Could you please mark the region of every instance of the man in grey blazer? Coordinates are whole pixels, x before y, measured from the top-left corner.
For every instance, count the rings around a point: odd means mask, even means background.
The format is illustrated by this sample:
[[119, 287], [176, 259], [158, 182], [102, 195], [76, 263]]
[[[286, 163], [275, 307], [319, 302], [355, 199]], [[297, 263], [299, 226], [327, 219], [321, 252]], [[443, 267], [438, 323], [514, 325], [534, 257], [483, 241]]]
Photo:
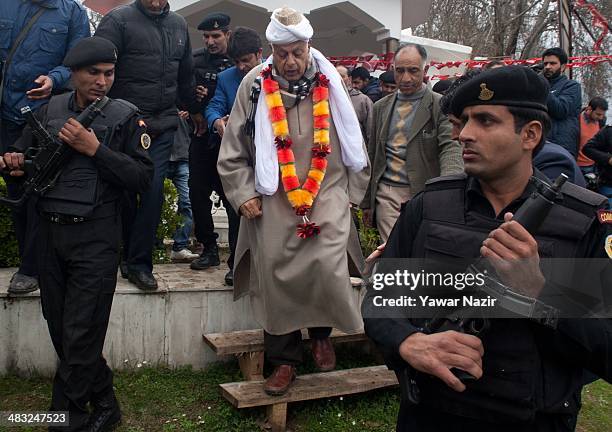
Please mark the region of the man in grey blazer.
[[407, 44], [400, 47], [394, 56], [394, 76], [399, 90], [383, 98], [374, 104], [373, 121], [368, 149], [369, 157], [372, 164], [372, 174], [368, 191], [362, 205], [367, 223], [375, 222], [383, 241], [386, 241], [400, 212], [401, 204], [409, 200], [423, 189], [426, 181], [435, 177], [463, 172], [462, 152], [460, 144], [451, 139], [451, 125], [445, 115], [441, 113], [439, 105], [440, 95], [434, 93], [423, 83], [424, 69], [427, 58], [427, 52], [423, 46], [416, 44]]

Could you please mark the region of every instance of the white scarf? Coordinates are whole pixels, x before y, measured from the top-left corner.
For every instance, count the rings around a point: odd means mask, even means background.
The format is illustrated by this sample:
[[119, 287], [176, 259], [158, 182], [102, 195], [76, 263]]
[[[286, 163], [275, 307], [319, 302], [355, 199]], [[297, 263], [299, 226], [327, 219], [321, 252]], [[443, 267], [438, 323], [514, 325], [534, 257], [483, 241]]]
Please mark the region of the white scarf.
[[[358, 172], [367, 167], [367, 157], [363, 149], [363, 139], [360, 126], [353, 106], [345, 90], [340, 76], [335, 68], [323, 54], [314, 48], [310, 48], [310, 53], [319, 71], [329, 79], [329, 103], [331, 115], [339, 140], [343, 164], [352, 171]], [[255, 176], [256, 190], [260, 193], [266, 195], [272, 195], [278, 190], [279, 174], [279, 167], [271, 122], [268, 116], [269, 111], [266, 103], [263, 85], [258, 100], [258, 107], [255, 117], [255, 129], [254, 142], [256, 150]], [[272, 55], [266, 61], [264, 67], [272, 67]], [[266, 35], [269, 39], [268, 35], [269, 25]], [[290, 36], [295, 38], [294, 32]], [[283, 35], [277, 35], [280, 39]], [[332, 148], [332, 152], [338, 150]], [[271, 24], [275, 22], [273, 18]]]

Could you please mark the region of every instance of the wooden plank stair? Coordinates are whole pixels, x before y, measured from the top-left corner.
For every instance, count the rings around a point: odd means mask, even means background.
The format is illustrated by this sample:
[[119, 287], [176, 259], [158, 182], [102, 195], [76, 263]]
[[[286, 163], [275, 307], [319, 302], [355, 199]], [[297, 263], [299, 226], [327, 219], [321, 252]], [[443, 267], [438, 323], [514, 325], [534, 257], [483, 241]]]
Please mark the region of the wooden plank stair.
[[[263, 366], [264, 362], [263, 357], [264, 346], [263, 341], [263, 330], [259, 329], [220, 333], [203, 334], [204, 342], [218, 355], [237, 355], [241, 371], [246, 380], [257, 379], [263, 375]], [[333, 343], [342, 343], [368, 341], [364, 333], [352, 334], [347, 334], [334, 329], [330, 337]], [[306, 345], [310, 343], [308, 332], [304, 329], [302, 332], [302, 338]]]
[[229, 383], [220, 385], [224, 397], [237, 408], [266, 406], [269, 421], [273, 432], [280, 432], [286, 429], [286, 420], [287, 404], [293, 402], [327, 398], [359, 393], [398, 385], [395, 374], [384, 366], [365, 367], [299, 376], [285, 395], [279, 396], [268, 396], [263, 389], [264, 379], [259, 380]]
[[[384, 366], [374, 366], [298, 376], [295, 382], [284, 396], [269, 396], [263, 390], [264, 381], [263, 372], [264, 360], [263, 329], [207, 334], [203, 336], [206, 343], [217, 355], [237, 355], [241, 371], [246, 381], [222, 384], [220, 386], [224, 397], [237, 408], [266, 406], [268, 422], [274, 432], [284, 432], [286, 428], [287, 403], [348, 395], [397, 385], [395, 374]], [[347, 334], [334, 329], [330, 337], [334, 343], [367, 342], [365, 334]], [[303, 329], [302, 336], [305, 343], [309, 344], [310, 340], [307, 331]]]

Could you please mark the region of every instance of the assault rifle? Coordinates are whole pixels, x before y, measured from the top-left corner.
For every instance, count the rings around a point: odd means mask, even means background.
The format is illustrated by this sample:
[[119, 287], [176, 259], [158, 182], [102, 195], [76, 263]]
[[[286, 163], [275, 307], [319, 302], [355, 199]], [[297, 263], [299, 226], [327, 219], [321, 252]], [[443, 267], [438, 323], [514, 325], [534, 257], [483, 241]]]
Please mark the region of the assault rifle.
[[[28, 148], [24, 153], [24, 167], [27, 177], [22, 187], [22, 193], [17, 199], [11, 199], [0, 196], [0, 203], [15, 207], [19, 207], [25, 203], [30, 195], [34, 193], [42, 195], [56, 184], [58, 178], [71, 157], [76, 153], [74, 149], [57, 137], [52, 135], [41, 123], [32, 112], [28, 105], [20, 110], [39, 145]], [[108, 96], [97, 99], [81, 112], [76, 119], [84, 128], [88, 128], [99, 115], [105, 116], [102, 111], [109, 101]], [[6, 173], [6, 169], [2, 172]]]

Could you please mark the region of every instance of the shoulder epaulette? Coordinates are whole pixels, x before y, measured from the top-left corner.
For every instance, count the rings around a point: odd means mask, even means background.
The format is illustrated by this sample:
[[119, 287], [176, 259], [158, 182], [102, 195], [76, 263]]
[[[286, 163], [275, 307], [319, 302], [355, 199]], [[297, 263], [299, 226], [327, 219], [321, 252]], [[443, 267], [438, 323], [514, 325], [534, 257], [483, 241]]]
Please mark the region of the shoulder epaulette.
[[127, 111], [131, 114], [135, 114], [139, 111], [138, 107], [132, 103], [126, 100], [120, 99], [111, 99], [115, 102], [119, 104]]
[[467, 174], [462, 173], [455, 174], [437, 177], [430, 179], [425, 182], [425, 190], [434, 190], [442, 188], [444, 189], [453, 188], [463, 188], [465, 184], [467, 178]]
[[585, 204], [598, 207], [599, 206], [607, 201], [606, 197], [597, 193], [569, 182], [566, 182], [561, 189], [564, 196], [570, 197]]

